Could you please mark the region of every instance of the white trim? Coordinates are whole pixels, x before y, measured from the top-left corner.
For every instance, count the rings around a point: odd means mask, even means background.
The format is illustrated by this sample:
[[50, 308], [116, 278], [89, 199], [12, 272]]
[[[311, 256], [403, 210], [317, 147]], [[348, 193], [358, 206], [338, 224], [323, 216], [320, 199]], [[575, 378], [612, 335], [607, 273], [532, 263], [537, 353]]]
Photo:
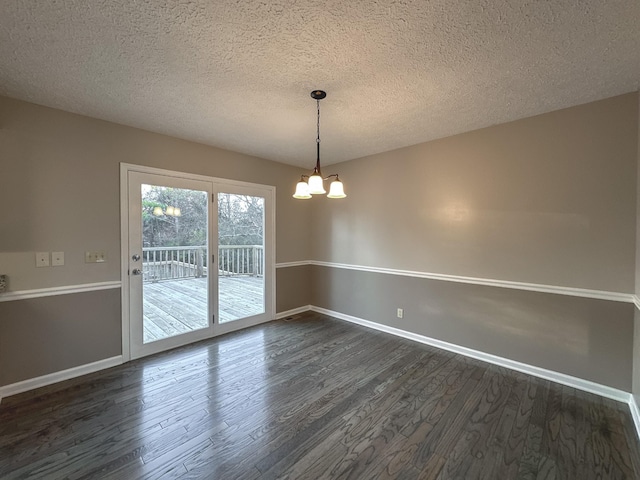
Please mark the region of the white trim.
[[19, 300], [29, 299], [52, 296], [80, 293], [103, 290], [121, 288], [121, 281], [109, 281], [107, 282], [91, 283], [85, 284], [61, 286], [37, 289], [8, 292], [0, 295], [0, 302]]
[[[270, 310], [269, 314], [271, 319], [275, 318], [277, 310], [277, 294], [276, 251], [276, 228], [277, 224], [276, 219], [277, 214], [276, 195], [276, 186], [270, 186], [270, 206], [272, 214], [268, 215], [271, 224], [269, 229], [266, 228], [266, 218], [265, 219], [265, 230], [264, 234], [265, 246], [265, 276], [268, 272], [271, 278], [271, 295]], [[271, 246], [268, 257], [266, 256], [267, 250], [267, 238]], [[267, 200], [265, 197], [265, 209], [264, 213], [267, 218]], [[264, 295], [268, 295], [267, 290]], [[267, 257], [270, 261], [267, 263]]]
[[120, 230], [121, 234], [120, 243], [120, 261], [121, 265], [120, 269], [121, 277], [121, 341], [123, 362], [131, 361], [130, 336], [129, 325], [130, 321], [129, 316], [129, 303], [130, 299], [129, 290], [129, 242], [129, 208], [128, 197], [129, 193], [128, 178], [129, 169], [127, 164], [120, 163]]
[[[211, 185], [206, 190], [213, 195], [221, 190], [246, 190], [251, 194], [265, 196], [265, 276], [267, 288], [265, 290], [265, 311], [259, 320], [254, 319], [246, 321], [239, 320], [230, 325], [220, 325], [217, 306], [209, 314], [209, 319], [215, 314], [216, 321], [206, 332], [206, 339], [238, 329], [270, 321], [276, 316], [276, 272], [275, 265], [276, 243], [276, 186], [267, 185], [183, 172], [120, 162], [120, 216], [121, 236], [120, 240], [121, 260], [121, 299], [122, 349], [124, 361], [153, 353], [154, 349], [146, 347], [144, 352], [138, 351], [138, 346], [132, 337], [130, 304], [131, 300], [129, 269], [129, 259], [132, 254], [129, 250], [130, 216], [129, 196], [130, 192], [130, 173], [167, 177], [167, 181], [177, 181], [202, 182]], [[183, 344], [176, 339], [175, 344], [165, 342], [162, 346], [162, 350]], [[213, 223], [211, 222], [210, 238], [216, 238]], [[211, 214], [213, 201], [209, 203], [210, 218], [216, 218]], [[184, 343], [190, 343], [201, 339], [189, 339]], [[154, 346], [161, 347], [160, 342], [154, 342]], [[211, 298], [215, 297], [211, 291]]]
[[275, 193], [275, 186], [242, 181], [206, 175], [184, 172], [165, 169], [121, 162], [121, 179], [123, 174], [127, 174], [132, 171], [134, 172], [145, 173], [183, 179], [210, 182], [216, 182], [234, 186], [255, 188], [256, 187], [264, 189], [265, 188], [272, 189]]
[[630, 394], [628, 402], [632, 418], [634, 422], [635, 427], [638, 438], [640, 438], [640, 410], [633, 394]]
[[3, 398], [46, 386], [59, 382], [120, 365], [123, 363], [122, 356], [118, 355], [113, 357], [45, 375], [0, 387], [0, 401]]
[[276, 314], [275, 319], [280, 319], [295, 315], [311, 310], [312, 307], [310, 305], [307, 305], [285, 311], [279, 312]]
[[312, 265], [310, 264], [313, 264], [309, 261], [291, 261], [293, 262], [288, 262], [276, 263], [275, 265], [276, 269], [283, 268]]
[[277, 264], [276, 268], [283, 268], [292, 266], [311, 265], [393, 275], [422, 278], [460, 283], [481, 285], [520, 290], [530, 291], [604, 300], [633, 303], [640, 309], [640, 300], [634, 294], [610, 291], [593, 290], [580, 288], [539, 284], [502, 280], [444, 274], [416, 271], [338, 263], [312, 260], [306, 261], [290, 262]]
[[634, 300], [632, 300], [636, 307], [637, 308], [640, 310], [640, 297], [639, 297], [636, 295], [632, 295], [633, 299]]
[[514, 370], [565, 385], [615, 400], [628, 403], [630, 394], [624, 391], [565, 374], [523, 363], [465, 347], [384, 325], [319, 307], [311, 306], [312, 311], [320, 313], [363, 326], [442, 349]]

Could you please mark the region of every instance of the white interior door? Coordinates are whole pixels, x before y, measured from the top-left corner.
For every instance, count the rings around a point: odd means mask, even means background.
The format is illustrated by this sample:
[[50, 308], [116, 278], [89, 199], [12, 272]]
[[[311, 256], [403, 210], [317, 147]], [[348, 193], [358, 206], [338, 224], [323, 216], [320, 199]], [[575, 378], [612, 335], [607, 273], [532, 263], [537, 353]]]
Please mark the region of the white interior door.
[[274, 188], [270, 187], [122, 164], [121, 180], [123, 189], [122, 229], [123, 253], [123, 354], [126, 359], [134, 359], [220, 334], [272, 320], [275, 315], [275, 237]]

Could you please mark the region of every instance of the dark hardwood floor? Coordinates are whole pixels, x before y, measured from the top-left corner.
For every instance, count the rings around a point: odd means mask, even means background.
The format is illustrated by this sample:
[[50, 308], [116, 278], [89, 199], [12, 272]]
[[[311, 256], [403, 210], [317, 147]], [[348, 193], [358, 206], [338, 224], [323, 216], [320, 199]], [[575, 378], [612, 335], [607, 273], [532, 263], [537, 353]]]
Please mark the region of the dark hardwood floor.
[[185, 347], [49, 387], [4, 399], [0, 405], [0, 479], [114, 478], [299, 479], [339, 478], [344, 479], [640, 479], [640, 449], [627, 406], [567, 387], [308, 312], [288, 321], [278, 321]]

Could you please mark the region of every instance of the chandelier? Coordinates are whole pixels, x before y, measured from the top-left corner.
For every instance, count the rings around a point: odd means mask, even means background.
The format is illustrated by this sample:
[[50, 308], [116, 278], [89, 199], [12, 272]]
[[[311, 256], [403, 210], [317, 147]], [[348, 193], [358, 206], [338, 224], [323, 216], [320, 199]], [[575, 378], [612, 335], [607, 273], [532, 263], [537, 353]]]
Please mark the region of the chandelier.
[[317, 158], [316, 165], [311, 175], [302, 175], [300, 180], [297, 184], [293, 197], [297, 199], [308, 199], [315, 194], [326, 194], [323, 181], [333, 177], [336, 179], [331, 182], [328, 198], [345, 198], [344, 187], [337, 174], [333, 174], [323, 177], [321, 172], [320, 159], [320, 100], [326, 97], [326, 92], [319, 90], [313, 90], [310, 95], [317, 103], [317, 136], [316, 140], [317, 148]]

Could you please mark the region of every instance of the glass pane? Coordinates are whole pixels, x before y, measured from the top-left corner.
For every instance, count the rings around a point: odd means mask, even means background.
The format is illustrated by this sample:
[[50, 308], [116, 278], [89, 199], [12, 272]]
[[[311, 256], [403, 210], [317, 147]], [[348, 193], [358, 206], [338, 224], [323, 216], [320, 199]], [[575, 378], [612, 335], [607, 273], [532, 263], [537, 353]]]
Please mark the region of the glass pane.
[[218, 193], [218, 249], [219, 307], [220, 323], [227, 322], [264, 313], [265, 309], [264, 296], [265, 287], [264, 278], [264, 197]]
[[207, 250], [208, 214], [207, 192], [142, 184], [143, 277], [143, 342], [148, 343], [208, 327], [208, 293], [207, 272], [209, 255]]

